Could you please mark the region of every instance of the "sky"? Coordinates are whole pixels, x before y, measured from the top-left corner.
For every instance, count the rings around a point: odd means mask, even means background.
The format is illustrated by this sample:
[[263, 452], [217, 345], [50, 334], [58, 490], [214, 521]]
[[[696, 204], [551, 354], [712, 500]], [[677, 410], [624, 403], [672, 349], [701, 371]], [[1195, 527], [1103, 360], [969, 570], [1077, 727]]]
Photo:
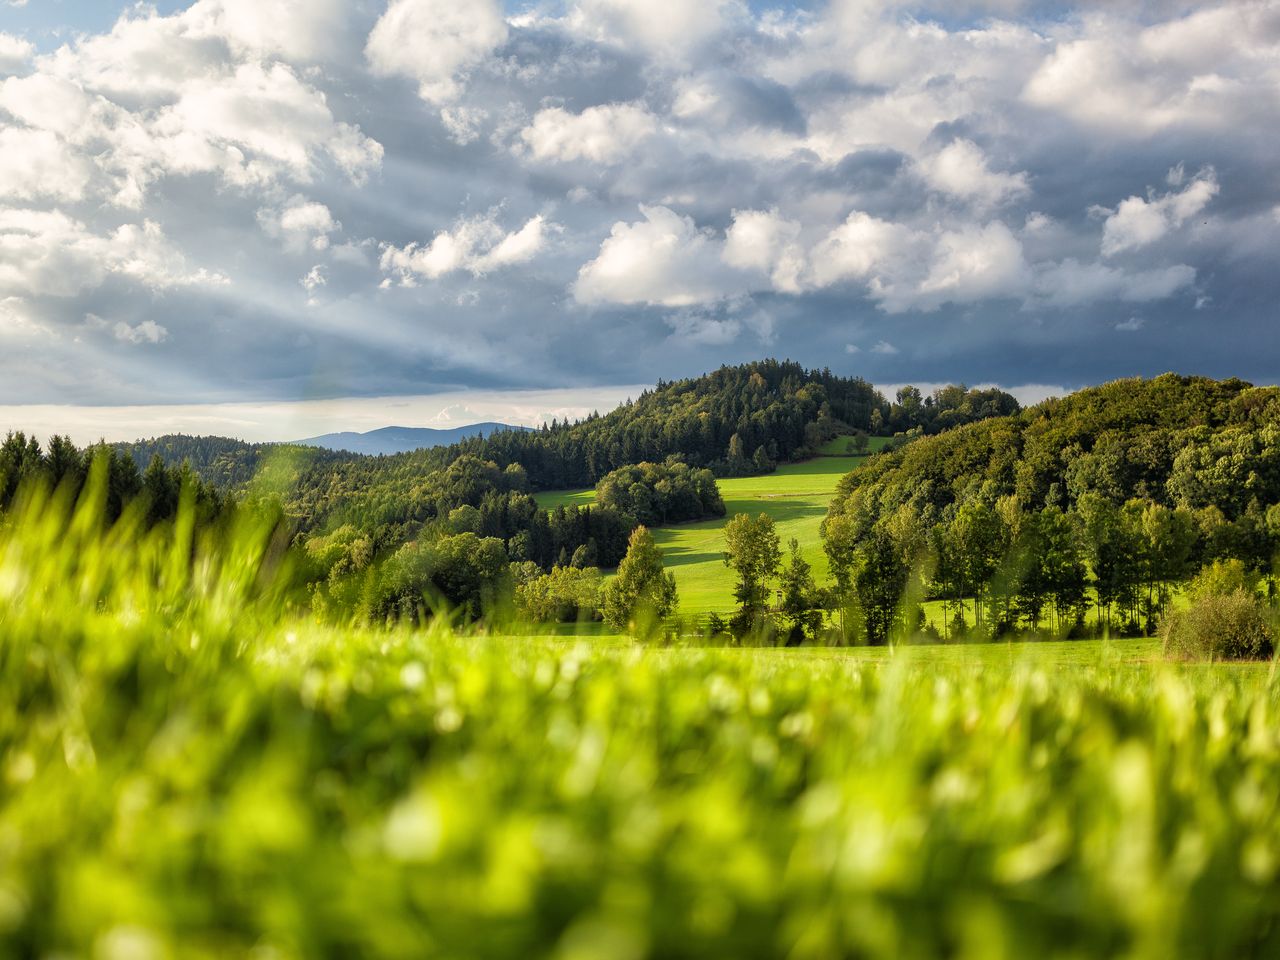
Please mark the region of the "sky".
[[882, 383], [996, 383], [1030, 396], [1165, 370], [1275, 382], [1280, 294], [1280, 2], [988, 2], [587, 0], [504, 4], [490, 0], [174, 0], [149, 5], [88, 0], [0, 0], [0, 431], [62, 420], [67, 430], [159, 432], [226, 424], [257, 440], [304, 423], [318, 432], [404, 422], [384, 398], [399, 398], [422, 425], [464, 421], [468, 410], [524, 423], [617, 401], [641, 385], [773, 355]]

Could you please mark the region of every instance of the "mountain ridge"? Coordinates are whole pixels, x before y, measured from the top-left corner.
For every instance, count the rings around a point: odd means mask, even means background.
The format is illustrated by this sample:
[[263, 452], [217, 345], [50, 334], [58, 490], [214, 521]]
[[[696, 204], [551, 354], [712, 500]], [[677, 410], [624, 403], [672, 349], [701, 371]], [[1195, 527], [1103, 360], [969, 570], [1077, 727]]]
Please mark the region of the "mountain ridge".
[[441, 446], [447, 446], [472, 437], [486, 437], [503, 431], [529, 432], [532, 428], [490, 421], [451, 428], [407, 427], [394, 425], [363, 432], [340, 431], [287, 442], [286, 445], [317, 447], [330, 450], [365, 455], [390, 455]]

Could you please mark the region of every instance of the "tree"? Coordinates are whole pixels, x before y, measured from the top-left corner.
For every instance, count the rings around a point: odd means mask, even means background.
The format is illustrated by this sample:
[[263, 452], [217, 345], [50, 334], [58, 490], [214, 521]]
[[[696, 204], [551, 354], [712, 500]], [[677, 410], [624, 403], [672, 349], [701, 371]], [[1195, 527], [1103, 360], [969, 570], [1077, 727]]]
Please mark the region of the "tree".
[[723, 562], [735, 570], [739, 579], [734, 593], [741, 607], [733, 622], [736, 634], [741, 635], [762, 627], [767, 612], [770, 590], [768, 582], [777, 575], [781, 561], [780, 540], [773, 520], [763, 513], [754, 518], [747, 514], [739, 514], [733, 517], [725, 527], [726, 549]]
[[605, 586], [603, 602], [605, 620], [615, 630], [629, 629], [641, 636], [648, 635], [658, 623], [675, 609], [678, 599], [674, 575], [664, 571], [661, 553], [647, 527], [639, 526], [631, 534], [626, 555], [620, 563], [616, 577]]
[[806, 639], [816, 639], [822, 623], [822, 614], [818, 607], [817, 589], [813, 578], [811, 565], [800, 554], [798, 539], [792, 538], [789, 542], [789, 562], [780, 574], [780, 585], [782, 594], [781, 613], [789, 625], [787, 645], [797, 644]]
[[972, 597], [974, 601], [974, 620], [976, 626], [983, 623], [983, 599], [1007, 550], [1007, 533], [999, 514], [988, 505], [980, 503], [970, 503], [961, 507], [949, 527], [947, 538], [949, 546], [954, 552], [955, 571], [960, 598]]
[[854, 586], [863, 614], [868, 642], [872, 644], [885, 644], [901, 624], [901, 606], [910, 571], [894, 538], [882, 528], [876, 527], [859, 547], [859, 566], [854, 578]]
[[856, 623], [861, 625], [861, 616], [850, 616], [856, 609], [857, 602], [854, 587], [854, 581], [858, 560], [858, 524], [850, 514], [842, 513], [828, 517], [822, 528], [824, 551], [827, 555], [829, 569], [833, 582], [832, 593], [839, 615], [841, 638], [846, 644], [856, 638], [850, 628]]

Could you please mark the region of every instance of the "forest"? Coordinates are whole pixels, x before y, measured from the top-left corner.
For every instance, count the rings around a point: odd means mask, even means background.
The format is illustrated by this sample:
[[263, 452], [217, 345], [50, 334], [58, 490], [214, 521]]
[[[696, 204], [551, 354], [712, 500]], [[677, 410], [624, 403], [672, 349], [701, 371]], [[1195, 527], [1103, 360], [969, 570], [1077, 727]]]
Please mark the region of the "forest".
[[1227, 564], [1238, 585], [1258, 582], [1274, 598], [1273, 561], [1280, 547], [1280, 390], [1235, 381], [1171, 376], [1124, 380], [1077, 392], [1010, 416], [964, 426], [874, 458], [843, 480], [824, 525], [824, 545], [837, 571], [839, 602], [860, 605], [870, 637], [883, 639], [898, 619], [914, 615], [899, 602], [914, 577], [916, 600], [939, 599], [949, 610], [944, 633], [998, 635], [1017, 629], [1038, 631], [1050, 613], [1053, 632], [1114, 630], [1128, 634], [1153, 633], [1176, 592], [1203, 569]]

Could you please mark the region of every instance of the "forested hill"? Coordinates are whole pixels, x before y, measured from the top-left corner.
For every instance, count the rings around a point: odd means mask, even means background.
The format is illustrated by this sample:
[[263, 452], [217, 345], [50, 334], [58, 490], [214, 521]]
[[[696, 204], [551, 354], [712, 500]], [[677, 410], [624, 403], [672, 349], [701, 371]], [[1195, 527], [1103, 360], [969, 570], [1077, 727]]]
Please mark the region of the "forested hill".
[[[946, 387], [927, 397], [913, 387], [904, 388], [891, 403], [863, 379], [840, 377], [827, 370], [808, 370], [790, 361], [765, 360], [718, 370], [697, 378], [662, 383], [612, 412], [573, 423], [554, 423], [536, 431], [505, 431], [446, 446], [374, 459], [333, 452], [316, 454], [299, 494], [307, 499], [306, 487], [325, 486], [324, 498], [336, 487], [403, 486], [468, 454], [503, 468], [519, 463], [534, 490], [589, 486], [616, 468], [678, 455], [694, 467], [709, 467], [722, 475], [765, 472], [775, 464], [810, 454], [819, 442], [841, 431], [859, 430], [875, 434], [915, 431], [929, 433], [971, 421], [1018, 411], [1017, 400], [1002, 391]], [[218, 485], [239, 487], [255, 476], [265, 456], [285, 448], [216, 438], [166, 437], [122, 446], [144, 465], [156, 453], [173, 465], [188, 460], [196, 471]]]
[[869, 525], [908, 505], [927, 522], [936, 522], [953, 504], [988, 503], [1012, 496], [1021, 510], [1072, 509], [1089, 494], [1119, 505], [1131, 499], [1196, 510], [1217, 509], [1227, 521], [1280, 502], [1280, 388], [1256, 387], [1237, 379], [1219, 381], [1166, 374], [1156, 378], [1120, 380], [1042, 403], [1012, 416], [991, 419], [917, 441], [851, 472], [842, 482], [832, 513], [852, 513]]

